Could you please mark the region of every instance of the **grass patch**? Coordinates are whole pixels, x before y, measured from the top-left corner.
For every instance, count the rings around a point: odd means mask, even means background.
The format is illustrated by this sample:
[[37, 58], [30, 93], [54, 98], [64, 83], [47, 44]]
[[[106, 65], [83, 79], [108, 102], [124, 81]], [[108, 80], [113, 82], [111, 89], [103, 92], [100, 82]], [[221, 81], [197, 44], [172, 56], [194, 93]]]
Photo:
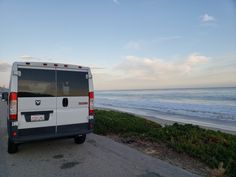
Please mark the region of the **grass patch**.
[[169, 147], [178, 152], [187, 154], [200, 160], [213, 169], [218, 168], [220, 164], [225, 171], [225, 176], [236, 177], [236, 136], [220, 132], [209, 130], [203, 129], [198, 126], [190, 125], [191, 124], [181, 125], [176, 123], [170, 126], [162, 127], [158, 124], [140, 117], [135, 116], [130, 114], [113, 111], [99, 110], [95, 110], [95, 126], [94, 133], [104, 135], [114, 134], [118, 135], [122, 137], [129, 137], [143, 139], [147, 141], [158, 142], [165, 143]]

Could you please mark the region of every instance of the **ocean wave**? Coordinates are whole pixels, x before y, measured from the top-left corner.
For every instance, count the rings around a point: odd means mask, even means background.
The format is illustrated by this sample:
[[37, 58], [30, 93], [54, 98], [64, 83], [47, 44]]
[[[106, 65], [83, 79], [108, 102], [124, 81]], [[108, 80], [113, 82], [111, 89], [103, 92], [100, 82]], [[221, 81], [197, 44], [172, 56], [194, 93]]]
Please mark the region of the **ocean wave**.
[[196, 117], [200, 119], [205, 119], [227, 121], [236, 121], [236, 99], [235, 97], [236, 93], [236, 89], [228, 89], [228, 90], [224, 88], [215, 90], [211, 89], [205, 89], [198, 90], [194, 89], [186, 90], [177, 90], [164, 90], [158, 91], [160, 90], [124, 91], [113, 91], [96, 93], [95, 106], [102, 107], [127, 108], [146, 111], [152, 111], [153, 113], [158, 112], [178, 115], [182, 115], [187, 116]]

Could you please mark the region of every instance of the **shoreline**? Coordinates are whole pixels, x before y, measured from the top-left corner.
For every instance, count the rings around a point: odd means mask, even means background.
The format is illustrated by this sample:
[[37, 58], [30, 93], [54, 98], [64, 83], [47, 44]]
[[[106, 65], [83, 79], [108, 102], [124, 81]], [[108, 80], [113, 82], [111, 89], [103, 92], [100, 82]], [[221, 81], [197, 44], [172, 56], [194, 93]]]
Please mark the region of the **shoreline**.
[[[159, 124], [163, 127], [169, 125], [173, 125], [174, 123], [185, 124], [189, 124], [196, 125], [202, 128], [215, 131], [219, 131], [230, 134], [235, 135], [236, 135], [236, 128], [234, 132], [234, 130], [230, 130], [226, 129], [227, 126], [223, 126], [226, 128], [222, 128], [217, 126], [216, 124], [204, 122], [194, 121], [195, 120], [188, 121], [185, 119], [177, 119], [181, 121], [166, 119], [158, 117], [144, 115], [131, 112], [117, 109], [113, 108], [109, 108], [95, 107], [95, 109], [102, 110], [112, 111], [123, 112], [127, 113], [150, 120]], [[167, 117], [166, 115], [165, 117]], [[211, 125], [213, 126], [210, 126]]]

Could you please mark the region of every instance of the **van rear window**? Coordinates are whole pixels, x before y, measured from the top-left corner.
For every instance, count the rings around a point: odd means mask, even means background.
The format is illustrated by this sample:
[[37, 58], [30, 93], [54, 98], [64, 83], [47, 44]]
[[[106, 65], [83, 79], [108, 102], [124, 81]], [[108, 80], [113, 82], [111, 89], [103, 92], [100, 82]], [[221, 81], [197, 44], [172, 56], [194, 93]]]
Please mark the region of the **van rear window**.
[[21, 71], [21, 75], [18, 80], [18, 96], [21, 97], [43, 97], [66, 96], [88, 96], [89, 88], [88, 83], [88, 79], [86, 78], [87, 72], [67, 71], [53, 70], [31, 69], [20, 68], [17, 70]]
[[88, 84], [88, 80], [85, 76], [89, 73], [87, 72], [68, 71], [57, 71], [57, 96], [88, 96], [89, 88]]
[[21, 75], [22, 76], [18, 77], [18, 97], [51, 97], [56, 96], [56, 75], [55, 70], [50, 70], [34, 69], [30, 69], [18, 68], [19, 71], [21, 71]]

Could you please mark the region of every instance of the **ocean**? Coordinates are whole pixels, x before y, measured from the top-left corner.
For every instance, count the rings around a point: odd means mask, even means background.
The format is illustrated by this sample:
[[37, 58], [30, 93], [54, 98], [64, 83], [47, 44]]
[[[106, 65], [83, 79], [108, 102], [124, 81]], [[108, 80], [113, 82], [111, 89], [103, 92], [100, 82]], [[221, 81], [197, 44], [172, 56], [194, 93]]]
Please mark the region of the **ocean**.
[[131, 90], [109, 91], [95, 91], [95, 107], [102, 108], [108, 108], [146, 116], [185, 123], [189, 123], [233, 131], [236, 131], [236, 88], [199, 88], [195, 89], [163, 89], [141, 90]]

